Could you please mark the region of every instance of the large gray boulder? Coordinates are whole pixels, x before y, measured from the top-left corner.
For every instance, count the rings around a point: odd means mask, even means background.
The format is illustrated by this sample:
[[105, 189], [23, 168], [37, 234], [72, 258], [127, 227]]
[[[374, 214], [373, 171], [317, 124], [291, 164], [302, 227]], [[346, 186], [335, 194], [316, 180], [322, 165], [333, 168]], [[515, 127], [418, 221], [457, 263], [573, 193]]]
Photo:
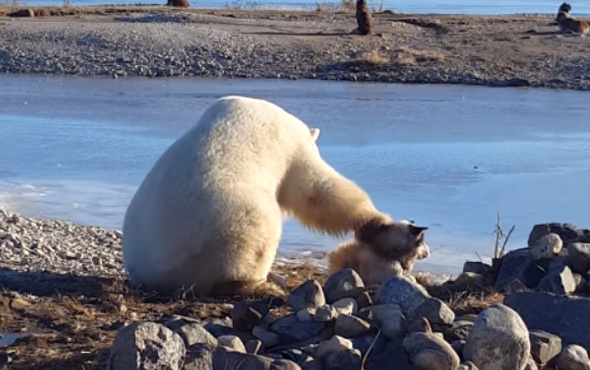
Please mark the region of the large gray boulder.
[[177, 334], [163, 325], [149, 322], [131, 324], [119, 331], [111, 349], [107, 365], [107, 369], [112, 370], [125, 370], [129, 369], [148, 370], [181, 370], [185, 360], [186, 348], [182, 338]]
[[554, 363], [560, 370], [590, 370], [590, 360], [587, 351], [582, 347], [578, 345], [567, 345], [563, 350], [559, 356], [556, 359]]
[[530, 351], [529, 334], [524, 322], [514, 310], [502, 304], [496, 304], [487, 308], [480, 313], [466, 342], [463, 353], [464, 360], [473, 362], [480, 370], [523, 370], [526, 366]]
[[528, 241], [528, 245], [531, 246], [540, 238], [551, 233], [557, 234], [562, 240], [565, 245], [569, 244], [571, 242], [575, 242], [579, 239], [583, 232], [575, 226], [570, 224], [564, 223], [547, 223], [543, 224], [538, 224], [534, 226], [529, 235]]
[[390, 278], [382, 283], [377, 290], [375, 297], [376, 303], [381, 305], [386, 304], [393, 304], [397, 305], [405, 312], [409, 312], [417, 308], [427, 299], [431, 298], [425, 288], [411, 279], [403, 276], [396, 276]]
[[565, 295], [573, 293], [576, 289], [576, 282], [571, 270], [563, 261], [557, 260], [551, 262], [547, 273], [541, 280], [535, 290], [557, 294], [565, 294]]
[[554, 358], [561, 353], [562, 347], [562, 341], [558, 336], [539, 330], [530, 331], [529, 335], [531, 344], [531, 354], [534, 360], [543, 367]]
[[563, 246], [563, 242], [559, 235], [555, 233], [550, 233], [543, 236], [536, 240], [533, 244], [529, 246], [531, 255], [536, 259], [541, 258], [549, 258], [553, 257], [557, 255], [561, 252]]
[[590, 349], [590, 337], [588, 329], [590, 326], [590, 299], [586, 298], [572, 297], [539, 292], [520, 292], [508, 295], [504, 299], [504, 304], [512, 308], [521, 316], [527, 327], [531, 330], [542, 330], [551, 333], [560, 337], [564, 345], [573, 344], [578, 344]]
[[365, 288], [363, 281], [356, 271], [349, 268], [345, 268], [329, 276], [325, 283], [324, 282], [323, 290], [325, 297], [327, 303], [332, 303], [342, 298], [348, 298], [346, 297], [354, 298], [361, 294]]

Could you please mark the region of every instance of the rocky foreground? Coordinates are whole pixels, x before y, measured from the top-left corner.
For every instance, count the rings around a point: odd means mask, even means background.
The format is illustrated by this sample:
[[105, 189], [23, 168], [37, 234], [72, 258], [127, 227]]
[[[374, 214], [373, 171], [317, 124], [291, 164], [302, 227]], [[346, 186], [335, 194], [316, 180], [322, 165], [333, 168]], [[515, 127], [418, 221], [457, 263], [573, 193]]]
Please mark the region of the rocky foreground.
[[[62, 75], [151, 76], [186, 76], [338, 80], [412, 83], [442, 83], [499, 86], [528, 86], [590, 90], [590, 45], [585, 38], [560, 33], [552, 23], [554, 16], [524, 16], [408, 15], [389, 12], [374, 14], [374, 36], [351, 35], [356, 23], [353, 11], [276, 11], [259, 9], [245, 10], [234, 9], [212, 10], [187, 9], [179, 10], [163, 7], [87, 7], [25, 8], [0, 6], [0, 73], [37, 73]], [[18, 10], [31, 17], [15, 18], [7, 16]]]
[[172, 298], [136, 290], [126, 282], [121, 262], [120, 232], [50, 220], [31, 219], [0, 210], [0, 326], [4, 331], [0, 340], [0, 364], [12, 369], [152, 369], [389, 369], [590, 369], [590, 314], [590, 231], [566, 224], [537, 224], [530, 233], [528, 247], [511, 251], [489, 265], [481, 262], [465, 262], [463, 274], [443, 284], [432, 284], [421, 275], [393, 277], [379, 286], [366, 286], [354, 270], [346, 269], [328, 277], [321, 268], [304, 264], [275, 265], [274, 272], [284, 276], [288, 297], [250, 297], [231, 300], [207, 299], [192, 296], [189, 291]]

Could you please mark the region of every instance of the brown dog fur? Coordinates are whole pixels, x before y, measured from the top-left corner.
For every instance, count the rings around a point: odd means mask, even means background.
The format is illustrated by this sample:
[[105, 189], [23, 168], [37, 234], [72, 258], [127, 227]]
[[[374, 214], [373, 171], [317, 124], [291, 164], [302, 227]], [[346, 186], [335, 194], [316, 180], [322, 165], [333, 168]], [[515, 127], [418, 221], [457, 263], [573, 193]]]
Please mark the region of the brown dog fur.
[[412, 269], [416, 259], [426, 258], [430, 253], [428, 247], [424, 241], [424, 233], [427, 228], [423, 227], [418, 227], [406, 221], [382, 223], [378, 221], [368, 223], [358, 230], [354, 240], [340, 245], [329, 255], [329, 273], [334, 273], [344, 268], [351, 268], [359, 273], [366, 285], [380, 284], [389, 277], [409, 273]]
[[568, 14], [563, 12], [559, 12], [556, 19], [561, 31], [566, 32], [583, 35], [587, 34], [590, 30], [590, 23], [585, 20], [578, 20], [573, 18]]

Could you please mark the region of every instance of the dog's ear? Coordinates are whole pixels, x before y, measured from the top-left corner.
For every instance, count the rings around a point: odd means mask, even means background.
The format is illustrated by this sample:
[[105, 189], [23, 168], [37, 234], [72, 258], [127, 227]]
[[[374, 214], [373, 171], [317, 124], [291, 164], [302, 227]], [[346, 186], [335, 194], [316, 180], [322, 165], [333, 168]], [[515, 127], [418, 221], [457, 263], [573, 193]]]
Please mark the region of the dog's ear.
[[413, 224], [409, 224], [408, 227], [412, 235], [418, 235], [428, 229], [428, 227], [421, 226], [417, 226]]

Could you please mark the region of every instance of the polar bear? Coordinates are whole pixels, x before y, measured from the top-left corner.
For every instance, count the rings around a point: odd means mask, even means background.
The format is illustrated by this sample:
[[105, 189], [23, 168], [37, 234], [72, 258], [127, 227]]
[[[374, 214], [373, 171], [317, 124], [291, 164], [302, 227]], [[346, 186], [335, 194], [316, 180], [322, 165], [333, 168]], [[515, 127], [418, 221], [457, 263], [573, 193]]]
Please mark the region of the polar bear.
[[156, 162], [139, 187], [128, 206], [123, 227], [123, 247], [125, 268], [132, 283], [148, 288], [170, 293], [183, 289], [190, 290], [198, 295], [240, 295], [257, 294], [267, 291], [278, 294], [283, 292], [267, 279], [281, 239], [283, 214], [293, 215], [310, 229], [334, 235], [355, 231], [358, 239], [370, 243], [376, 240], [384, 243], [404, 241], [411, 230], [407, 225], [395, 222], [387, 215], [378, 211], [367, 194], [352, 181], [344, 177], [323, 160], [315, 141], [320, 133], [278, 106], [265, 100], [236, 96], [229, 96], [217, 100], [202, 115], [197, 124], [170, 146]]
[[392, 276], [407, 274], [411, 271], [416, 260], [427, 258], [430, 254], [430, 250], [424, 239], [427, 227], [415, 226], [412, 222], [403, 220], [398, 222], [396, 227], [400, 227], [403, 231], [390, 236], [401, 238], [397, 241], [392, 238], [364, 238], [365, 242], [357, 237], [351, 241], [341, 244], [328, 255], [328, 272], [332, 274], [344, 268], [351, 268], [358, 272], [363, 281], [367, 285], [378, 285]]

